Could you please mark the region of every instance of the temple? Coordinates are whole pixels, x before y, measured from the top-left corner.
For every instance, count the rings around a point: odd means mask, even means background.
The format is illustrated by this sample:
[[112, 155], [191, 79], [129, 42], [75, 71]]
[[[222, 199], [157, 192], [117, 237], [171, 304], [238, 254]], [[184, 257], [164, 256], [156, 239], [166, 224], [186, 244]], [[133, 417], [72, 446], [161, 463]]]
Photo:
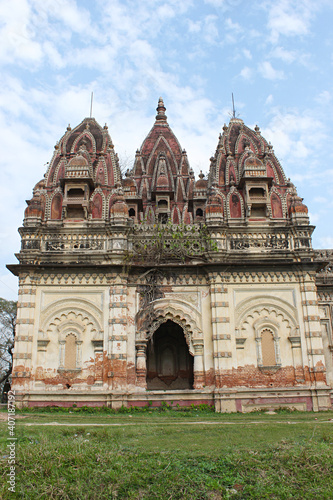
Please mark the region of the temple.
[[123, 175], [107, 126], [102, 127], [92, 118], [86, 118], [74, 129], [69, 126], [56, 146], [44, 179], [37, 183], [25, 210], [23, 226], [19, 230], [22, 242], [17, 264], [7, 266], [20, 279], [12, 387], [21, 406], [142, 406], [210, 404], [219, 412], [246, 412], [258, 409], [283, 407], [316, 411], [331, 408], [333, 396], [332, 335], [333, 295], [332, 250], [313, 250], [311, 238], [314, 227], [310, 225], [307, 208], [257, 125], [253, 131], [239, 118], [231, 118], [218, 138], [207, 176], [200, 172], [197, 179], [181, 146], [168, 123], [164, 103], [160, 97], [154, 124], [136, 154], [133, 167]]

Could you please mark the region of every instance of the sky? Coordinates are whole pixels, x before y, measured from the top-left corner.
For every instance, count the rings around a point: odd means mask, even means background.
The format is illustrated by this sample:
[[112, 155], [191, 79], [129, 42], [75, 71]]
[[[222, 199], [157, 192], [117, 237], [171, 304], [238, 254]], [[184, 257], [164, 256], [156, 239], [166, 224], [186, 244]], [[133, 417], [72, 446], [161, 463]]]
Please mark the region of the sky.
[[4, 266], [18, 262], [14, 254], [21, 248], [17, 229], [22, 225], [26, 199], [32, 198], [32, 189], [45, 173], [56, 143], [64, 133], [68, 124], [74, 127], [90, 114], [91, 95], [93, 91], [93, 116], [102, 126], [106, 122], [121, 164], [130, 166], [135, 154], [154, 122], [158, 97], [163, 97], [169, 122], [182, 147], [186, 149], [190, 164], [197, 175], [201, 169], [206, 173], [224, 123], [231, 119], [233, 93], [237, 115], [251, 128], [258, 124], [264, 137], [272, 143], [275, 153], [309, 209], [310, 220], [316, 227], [313, 238], [314, 248], [333, 248], [333, 143], [333, 0], [9, 0], [0, 0], [0, 145], [0, 296], [10, 300], [17, 299], [17, 281]]

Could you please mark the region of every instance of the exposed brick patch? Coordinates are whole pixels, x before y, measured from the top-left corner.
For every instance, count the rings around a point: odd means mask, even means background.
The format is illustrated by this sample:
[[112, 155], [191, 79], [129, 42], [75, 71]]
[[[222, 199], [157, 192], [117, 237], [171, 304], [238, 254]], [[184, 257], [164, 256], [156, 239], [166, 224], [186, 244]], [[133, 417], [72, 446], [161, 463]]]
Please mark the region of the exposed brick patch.
[[297, 385], [295, 377], [295, 370], [293, 366], [282, 367], [274, 373], [266, 374], [259, 370], [259, 368], [253, 365], [247, 365], [242, 367], [236, 368], [229, 370], [221, 370], [217, 379], [217, 384], [218, 388], [229, 387], [227, 388], [240, 387], [291, 387]]

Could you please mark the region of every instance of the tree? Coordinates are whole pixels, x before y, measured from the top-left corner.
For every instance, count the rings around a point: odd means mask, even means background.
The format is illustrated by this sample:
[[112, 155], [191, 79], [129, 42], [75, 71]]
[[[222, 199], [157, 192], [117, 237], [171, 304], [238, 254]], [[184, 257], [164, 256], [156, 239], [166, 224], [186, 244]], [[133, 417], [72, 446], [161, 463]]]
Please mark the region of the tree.
[[13, 353], [17, 311], [17, 302], [12, 301], [8, 301], [0, 297], [0, 377], [1, 399], [2, 403], [4, 399], [4, 389], [8, 384], [10, 376], [12, 372], [13, 360]]
[[159, 264], [165, 262], [180, 262], [184, 263], [193, 259], [199, 259], [203, 261], [208, 261], [212, 253], [218, 251], [218, 247], [215, 241], [211, 237], [210, 232], [206, 225], [202, 224], [172, 224], [170, 221], [164, 224], [150, 224], [141, 223], [134, 226], [130, 235], [132, 242], [132, 250], [125, 256], [125, 260], [129, 263], [142, 262], [149, 264]]

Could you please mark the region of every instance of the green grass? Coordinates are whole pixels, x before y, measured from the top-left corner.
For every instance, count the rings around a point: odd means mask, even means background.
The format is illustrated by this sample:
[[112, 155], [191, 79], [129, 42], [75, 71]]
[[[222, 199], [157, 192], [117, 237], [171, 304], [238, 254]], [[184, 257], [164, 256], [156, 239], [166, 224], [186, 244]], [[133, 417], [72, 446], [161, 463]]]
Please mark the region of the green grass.
[[[76, 412], [72, 413], [20, 412], [16, 424], [17, 448], [16, 475], [16, 494], [7, 491], [6, 476], [8, 469], [6, 457], [0, 461], [1, 475], [0, 498], [45, 499], [174, 499], [207, 499], [216, 500], [224, 498], [243, 499], [331, 499], [333, 488], [333, 431], [332, 412], [313, 413], [279, 412], [274, 416], [263, 413], [244, 414], [216, 414], [207, 410], [193, 409], [187, 413], [167, 410], [158, 412], [136, 412], [117, 414]], [[5, 422], [0, 427], [1, 456], [6, 455], [7, 434]], [[53, 422], [67, 425], [37, 426]], [[92, 423], [104, 424], [96, 428]]]

